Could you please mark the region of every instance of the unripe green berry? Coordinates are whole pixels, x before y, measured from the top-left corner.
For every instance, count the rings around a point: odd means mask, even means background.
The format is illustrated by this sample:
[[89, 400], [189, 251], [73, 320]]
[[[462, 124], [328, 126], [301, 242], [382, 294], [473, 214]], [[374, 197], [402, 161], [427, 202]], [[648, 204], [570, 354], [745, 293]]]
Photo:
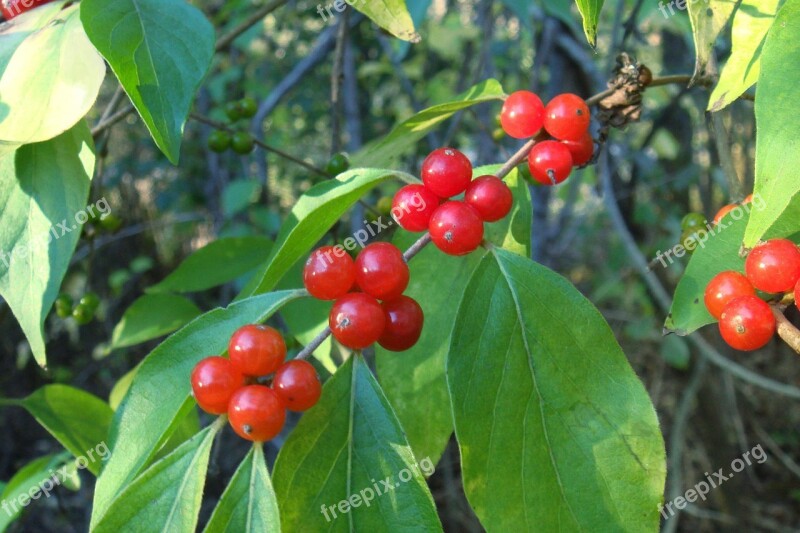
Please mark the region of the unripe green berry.
[[84, 304], [79, 303], [72, 311], [72, 315], [78, 325], [85, 325], [91, 322], [94, 317], [94, 310]]
[[230, 120], [234, 122], [242, 118], [240, 109], [238, 103], [239, 102], [231, 101], [225, 104], [224, 109], [227, 116]]
[[243, 155], [251, 153], [254, 148], [254, 141], [251, 135], [246, 132], [238, 132], [233, 135], [232, 142], [232, 149], [237, 153]]
[[72, 314], [73, 306], [73, 301], [71, 297], [67, 294], [61, 293], [57, 298], [54, 303], [55, 310], [57, 315], [62, 318], [67, 318]]
[[251, 97], [247, 97], [237, 102], [237, 106], [240, 117], [245, 118], [252, 118], [256, 114], [258, 106], [255, 100]]
[[219, 130], [213, 132], [208, 139], [208, 148], [215, 152], [221, 153], [227, 150], [231, 144], [231, 135], [225, 131]]
[[333, 176], [336, 176], [348, 170], [350, 166], [349, 159], [346, 153], [342, 152], [333, 155], [327, 164], [325, 169], [327, 173]]
[[684, 216], [681, 222], [681, 229], [685, 232], [689, 230], [693, 230], [697, 229], [704, 228], [706, 224], [706, 220], [704, 216], [700, 213], [689, 213]]

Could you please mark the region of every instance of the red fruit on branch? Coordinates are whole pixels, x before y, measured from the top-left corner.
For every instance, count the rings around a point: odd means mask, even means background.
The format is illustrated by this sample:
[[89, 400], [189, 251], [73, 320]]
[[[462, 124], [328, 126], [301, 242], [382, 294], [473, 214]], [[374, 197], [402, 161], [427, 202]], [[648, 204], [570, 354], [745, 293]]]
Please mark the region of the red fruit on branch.
[[561, 142], [568, 148], [572, 156], [574, 166], [579, 167], [586, 165], [593, 157], [595, 148], [593, 139], [590, 133], [587, 131], [581, 139], [577, 141], [566, 140]]
[[757, 246], [749, 254], [745, 262], [745, 272], [748, 279], [756, 289], [770, 293], [782, 293], [793, 290], [800, 277], [800, 249], [791, 241], [787, 239], [773, 239]]
[[716, 226], [721, 220], [725, 216], [738, 206], [735, 202], [724, 206], [717, 212], [713, 219], [712, 225]]
[[303, 273], [304, 285], [310, 294], [319, 300], [333, 300], [349, 292], [355, 282], [356, 270], [354, 262], [348, 253], [341, 247], [325, 246], [313, 251], [306, 263]]
[[382, 306], [386, 319], [386, 325], [383, 333], [377, 342], [384, 348], [391, 351], [406, 351], [415, 345], [420, 337], [424, 321], [424, 313], [419, 304], [413, 299], [407, 296], [401, 296], [395, 300], [383, 302]]
[[412, 184], [404, 186], [395, 194], [392, 204], [392, 215], [396, 222], [405, 230], [413, 232], [426, 231], [431, 217], [440, 203], [440, 198], [425, 186]]
[[227, 412], [230, 399], [237, 390], [244, 385], [245, 378], [234, 366], [229, 359], [213, 356], [201, 360], [195, 367], [191, 375], [191, 384], [194, 397], [201, 409], [210, 414], [219, 415]]
[[431, 218], [429, 229], [433, 243], [446, 254], [459, 256], [468, 254], [477, 249], [483, 239], [484, 228], [483, 223], [477, 211], [463, 201], [450, 201], [441, 205]]
[[249, 385], [236, 391], [230, 401], [228, 411], [229, 423], [236, 433], [244, 439], [256, 442], [264, 442], [270, 440], [279, 434], [284, 426], [286, 413], [285, 406], [276, 392], [270, 388], [262, 385]]
[[715, 276], [706, 287], [704, 295], [704, 303], [709, 312], [714, 318], [719, 319], [725, 306], [732, 300], [741, 296], [756, 296], [755, 289], [750, 282], [743, 274], [733, 271], [723, 271]]
[[547, 132], [556, 139], [578, 141], [585, 135], [588, 130], [591, 118], [589, 109], [585, 101], [577, 95], [567, 93], [554, 97], [545, 108], [545, 119], [544, 126]]
[[501, 127], [510, 136], [519, 139], [531, 137], [537, 134], [544, 124], [545, 107], [541, 99], [535, 94], [529, 91], [517, 91], [508, 96], [503, 105], [500, 116]]
[[384, 242], [376, 242], [365, 247], [359, 254], [355, 262], [356, 272], [356, 282], [360, 290], [380, 300], [389, 300], [399, 297], [407, 287], [410, 277], [409, 268], [404, 259], [401, 251], [394, 245]]
[[384, 331], [385, 323], [385, 317], [382, 307], [375, 298], [363, 293], [351, 293], [343, 296], [334, 302], [329, 317], [329, 326], [335, 339], [346, 347], [353, 349], [362, 349], [376, 342]]
[[476, 210], [482, 219], [487, 222], [492, 222], [500, 220], [509, 214], [513, 203], [513, 194], [507, 185], [501, 180], [494, 176], [482, 176], [471, 182], [465, 193], [465, 202]]
[[440, 148], [429, 154], [422, 164], [421, 176], [424, 184], [429, 190], [441, 198], [448, 198], [463, 193], [472, 179], [472, 166], [468, 158], [458, 150], [451, 148]]
[[273, 379], [272, 387], [289, 410], [296, 411], [304, 411], [314, 406], [319, 400], [321, 393], [321, 384], [316, 371], [312, 364], [303, 360], [292, 360], [281, 366], [276, 372]]
[[536, 181], [544, 185], [551, 186], [562, 182], [568, 178], [573, 168], [573, 161], [571, 153], [568, 147], [560, 142], [556, 141], [546, 141], [536, 144], [531, 150], [528, 159], [528, 165], [531, 174]]
[[263, 376], [273, 373], [284, 361], [286, 357], [286, 346], [283, 338], [278, 331], [268, 326], [260, 325], [246, 325], [237, 330], [232, 336], [229, 342], [229, 356], [234, 366], [243, 374], [250, 376]]
[[725, 341], [733, 348], [743, 351], [751, 351], [759, 349], [766, 345], [773, 336], [776, 330], [776, 320], [769, 305], [756, 296], [742, 296], [733, 300], [726, 305], [720, 317], [719, 324], [720, 333]]

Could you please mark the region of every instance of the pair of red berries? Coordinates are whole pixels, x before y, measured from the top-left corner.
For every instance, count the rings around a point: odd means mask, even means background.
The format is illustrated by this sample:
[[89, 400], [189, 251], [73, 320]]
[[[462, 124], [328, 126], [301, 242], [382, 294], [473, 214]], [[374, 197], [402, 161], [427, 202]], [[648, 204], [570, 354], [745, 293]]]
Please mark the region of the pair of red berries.
[[[314, 406], [321, 396], [321, 384], [313, 366], [305, 360], [284, 361], [286, 357], [286, 345], [279, 332], [267, 326], [257, 325], [247, 325], [238, 329], [230, 338], [228, 350], [230, 359], [214, 356], [206, 358], [199, 362], [192, 372], [191, 383], [194, 396], [200, 407], [209, 414], [220, 415], [227, 413], [230, 424], [236, 433], [243, 438], [251, 441], [262, 442], [272, 439], [282, 431], [285, 420], [285, 410], [304, 411]], [[274, 373], [271, 386], [257, 384], [256, 380]]]
[[410, 271], [402, 253], [396, 246], [385, 242], [377, 242], [368, 245], [360, 252], [355, 261], [340, 247], [326, 246], [313, 251], [306, 263], [303, 274], [305, 288], [313, 297], [323, 300], [335, 300], [329, 315], [329, 325], [333, 335], [341, 344], [352, 349], [362, 349], [376, 342], [389, 351], [403, 351], [412, 347], [420, 337], [424, 320], [423, 310], [415, 300], [403, 294], [409, 283]]
[[793, 290], [796, 303], [800, 297], [800, 250], [793, 242], [786, 239], [774, 239], [755, 247], [749, 254], [745, 263], [745, 275], [734, 271], [724, 271], [713, 278], [706, 287], [704, 301], [709, 313], [719, 320], [720, 333], [725, 341], [734, 348], [745, 351], [756, 350], [766, 345], [774, 335], [776, 328], [776, 320], [771, 308], [767, 303], [756, 295], [756, 290], [776, 294], [782, 294]]
[[[428, 230], [435, 245], [446, 254], [459, 256], [469, 254], [482, 243], [484, 232], [484, 222], [495, 222], [507, 216], [513, 204], [513, 196], [508, 186], [499, 178], [489, 175], [481, 176], [473, 180], [473, 167], [468, 158], [461, 152], [452, 148], [440, 148], [429, 154], [422, 164], [421, 173], [423, 185], [406, 185], [394, 195], [392, 210], [399, 225], [408, 231], [417, 232]], [[464, 192], [464, 200], [447, 200]]]
[[594, 142], [589, 131], [591, 117], [589, 108], [585, 101], [576, 95], [567, 93], [556, 96], [545, 106], [539, 96], [529, 91], [517, 91], [509, 96], [505, 101], [501, 111], [500, 120], [503, 130], [512, 137], [522, 139], [541, 135], [542, 140], [534, 145], [528, 156], [528, 164], [531, 175], [538, 182], [544, 185], [553, 185], [563, 182], [571, 174], [572, 168], [585, 165], [591, 160], [594, 153]]

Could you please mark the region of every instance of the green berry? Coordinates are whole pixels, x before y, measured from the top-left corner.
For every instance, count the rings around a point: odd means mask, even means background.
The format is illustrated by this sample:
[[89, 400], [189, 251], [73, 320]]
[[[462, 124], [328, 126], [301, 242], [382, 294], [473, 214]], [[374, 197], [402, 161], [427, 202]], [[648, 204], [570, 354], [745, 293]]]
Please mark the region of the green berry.
[[681, 236], [681, 244], [685, 249], [687, 253], [691, 255], [698, 246], [698, 241], [697, 230], [692, 229], [683, 232]]
[[91, 322], [94, 317], [94, 310], [84, 304], [80, 303], [72, 310], [72, 315], [78, 325], [85, 325]]
[[112, 233], [116, 231], [121, 227], [122, 223], [121, 219], [115, 215], [109, 213], [103, 217], [99, 221], [99, 226], [107, 232]]
[[238, 102], [231, 101], [226, 103], [224, 107], [225, 112], [229, 119], [234, 122], [242, 118]]
[[238, 132], [233, 135], [232, 142], [232, 149], [237, 153], [243, 155], [251, 153], [254, 148], [254, 141], [251, 135], [246, 132]]
[[706, 220], [704, 216], [700, 213], [689, 213], [684, 216], [681, 222], [681, 229], [685, 232], [689, 230], [704, 228], [706, 224]]
[[237, 102], [238, 113], [241, 117], [246, 118], [251, 118], [256, 115], [257, 109], [257, 103], [253, 98], [247, 97]]
[[208, 139], [208, 148], [215, 152], [221, 153], [227, 150], [231, 144], [231, 135], [225, 131], [219, 130], [213, 132]]
[[72, 314], [73, 302], [72, 298], [67, 294], [62, 293], [56, 298], [54, 305], [57, 316], [63, 318], [67, 318]]
[[336, 176], [348, 170], [350, 166], [349, 159], [346, 153], [340, 152], [341, 153], [334, 154], [326, 165], [325, 171], [332, 176]]
[[376, 205], [376, 209], [380, 214], [385, 216], [390, 214], [393, 206], [393, 197], [383, 197], [378, 200]]
[[100, 303], [99, 297], [94, 292], [89, 292], [84, 295], [79, 301], [79, 305], [83, 305], [89, 308], [93, 311], [96, 310]]

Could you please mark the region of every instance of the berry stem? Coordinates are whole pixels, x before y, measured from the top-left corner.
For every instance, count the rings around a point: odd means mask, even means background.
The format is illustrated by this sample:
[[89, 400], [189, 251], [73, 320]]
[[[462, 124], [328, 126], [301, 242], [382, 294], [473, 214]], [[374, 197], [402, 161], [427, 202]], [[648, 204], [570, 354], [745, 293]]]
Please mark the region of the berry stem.
[[429, 232], [427, 232], [421, 237], [402, 254], [406, 262], [410, 261], [413, 257], [417, 255], [427, 244], [431, 242], [431, 236]]
[[537, 142], [535, 138], [528, 141], [501, 167], [495, 175], [498, 179], [503, 179], [518, 165], [525, 160], [533, 147]]
[[777, 333], [784, 342], [797, 353], [800, 354], [800, 330], [793, 325], [786, 317], [781, 306], [771, 305], [771, 308], [776, 319], [777, 325]]
[[323, 331], [319, 334], [295, 356], [295, 359], [299, 359], [301, 360], [306, 359], [332, 334], [330, 327], [326, 326]]

